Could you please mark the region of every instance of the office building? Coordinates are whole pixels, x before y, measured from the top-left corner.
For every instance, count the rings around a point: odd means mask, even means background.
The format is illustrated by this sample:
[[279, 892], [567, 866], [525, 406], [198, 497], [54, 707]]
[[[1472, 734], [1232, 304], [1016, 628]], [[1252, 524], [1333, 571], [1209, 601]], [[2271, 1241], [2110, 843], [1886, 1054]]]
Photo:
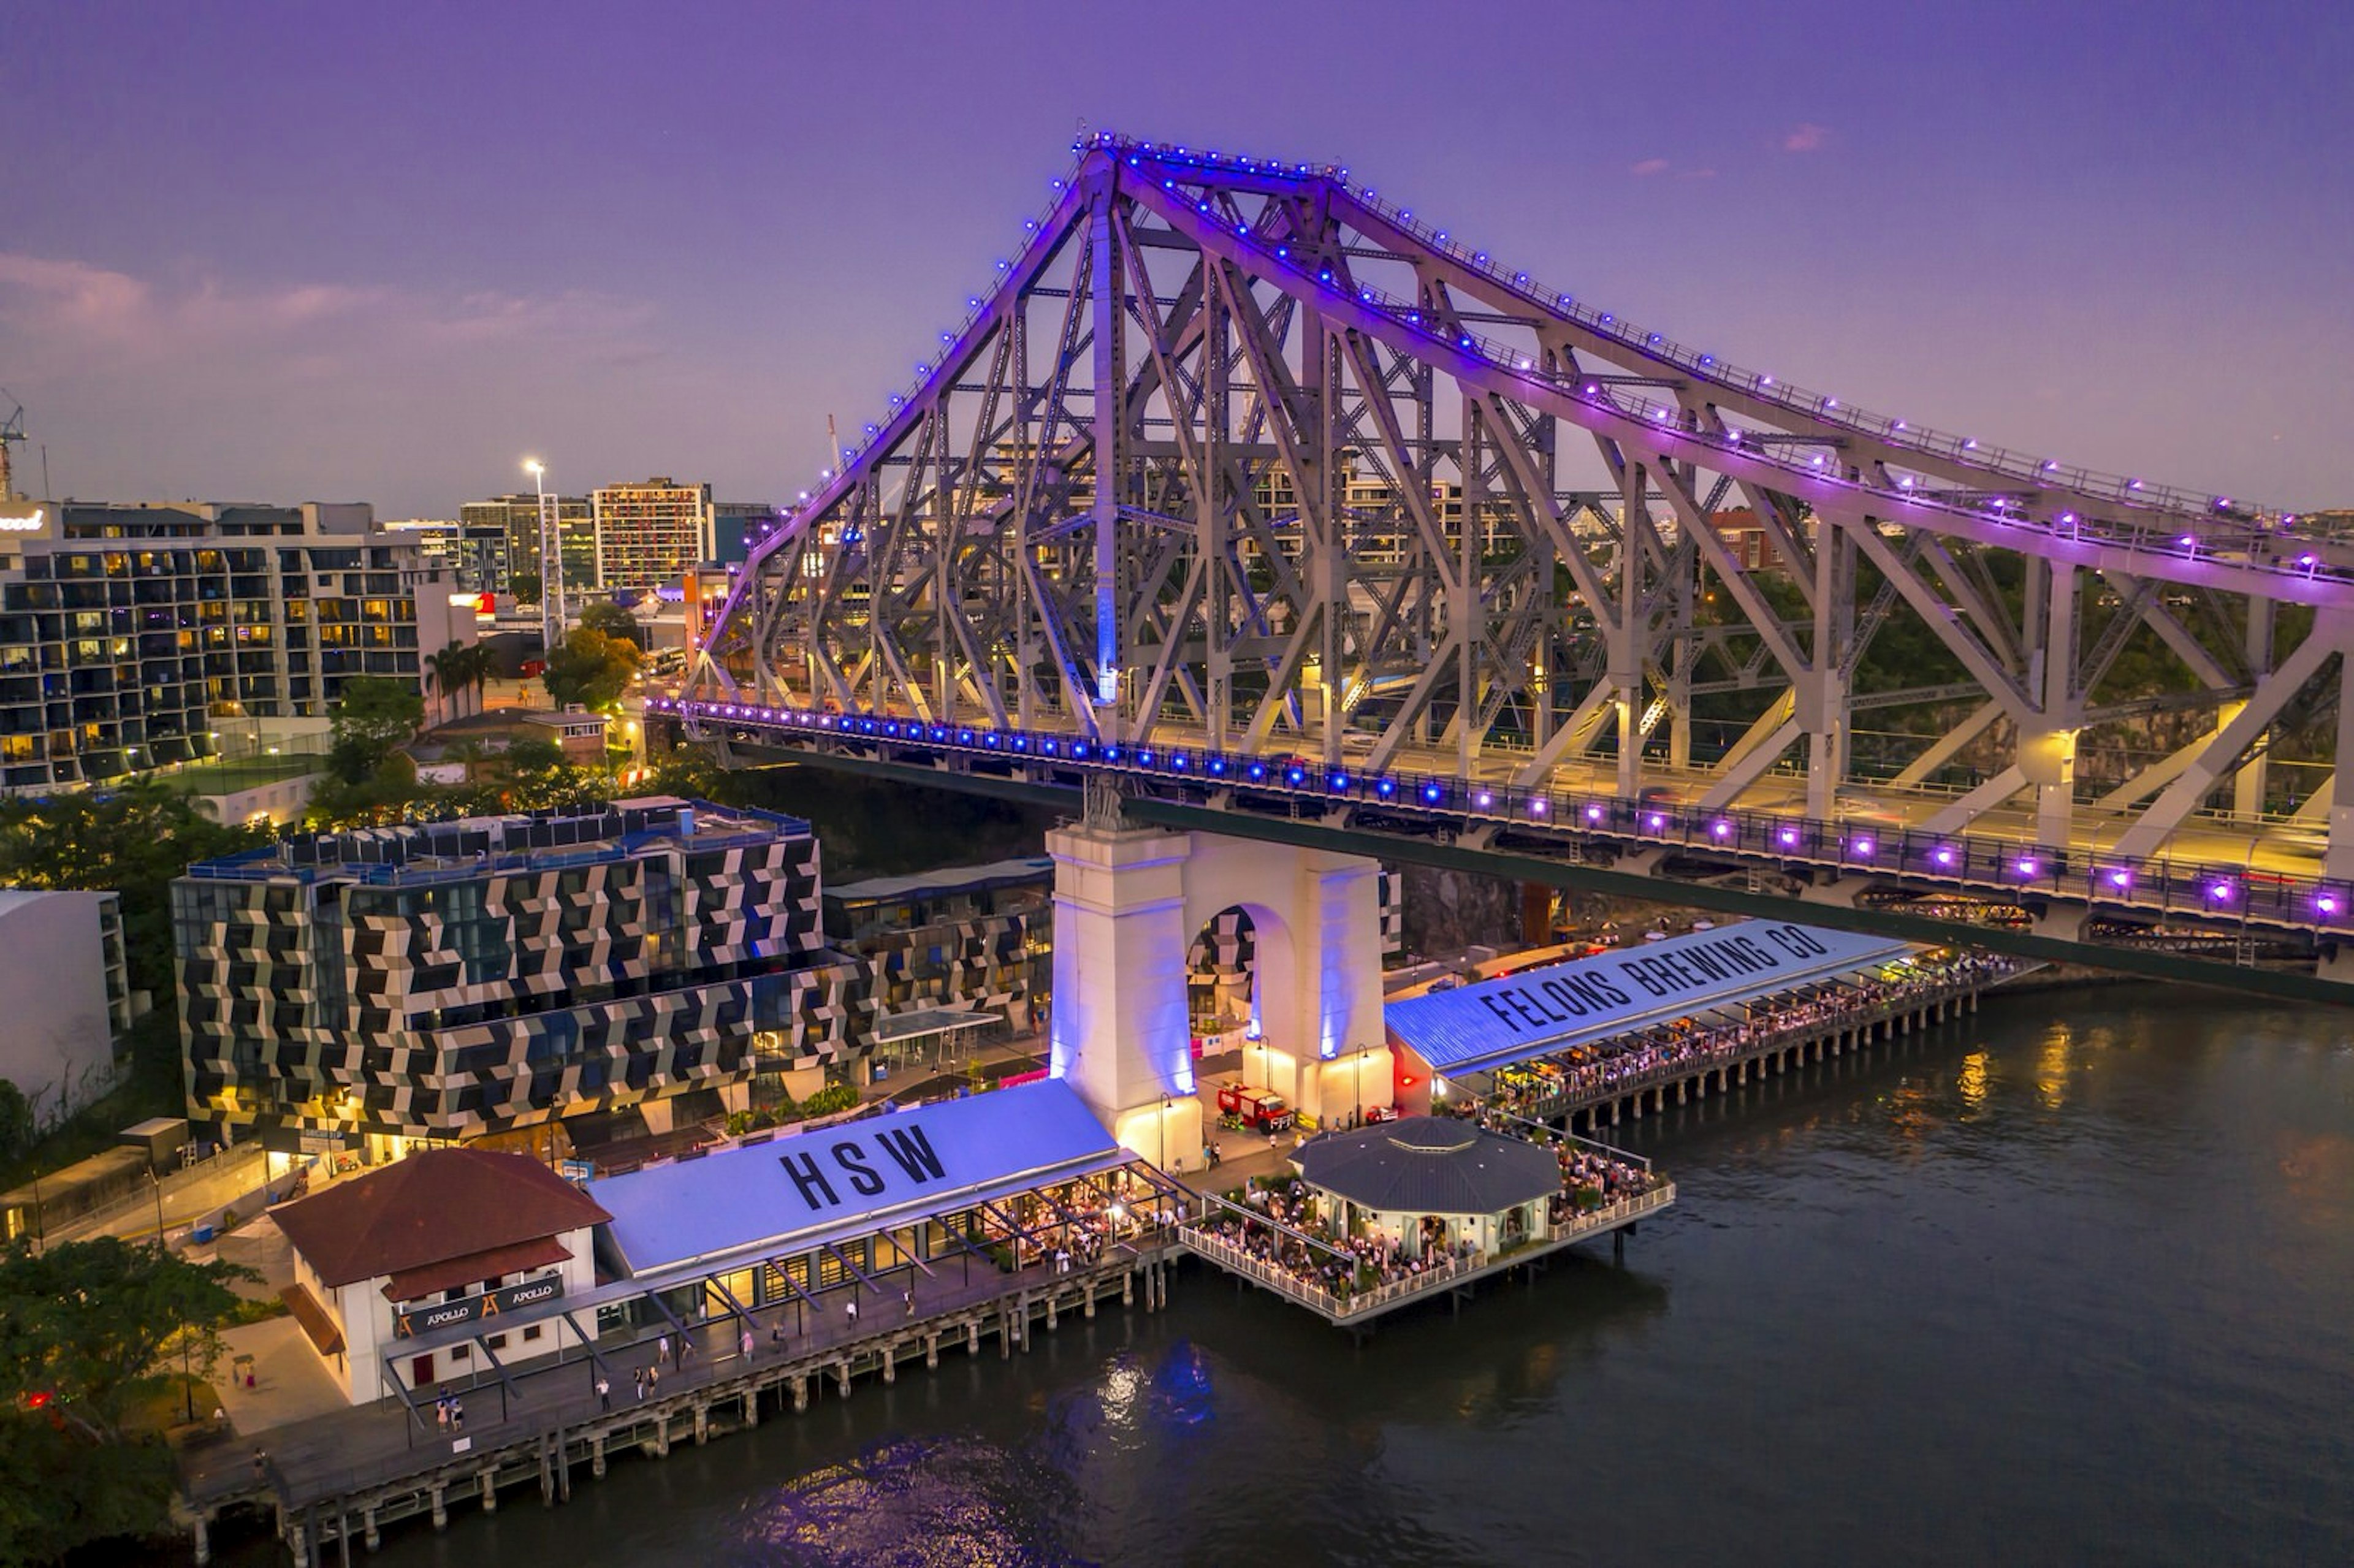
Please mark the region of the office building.
[[781, 508], [767, 503], [717, 503], [715, 507], [714, 542], [709, 560], [722, 564], [740, 564], [747, 560], [750, 552], [783, 525], [787, 516]]
[[456, 589], [479, 595], [509, 591], [507, 567], [508, 539], [504, 524], [492, 520], [413, 520], [386, 521], [379, 525], [393, 539], [417, 544], [423, 568], [446, 572]]
[[[543, 577], [539, 499], [535, 493], [519, 493], [461, 504], [461, 524], [465, 530], [498, 534], [505, 539], [503, 572], [497, 591], [513, 592], [518, 577], [537, 580]], [[567, 597], [597, 585], [596, 543], [593, 508], [588, 496], [550, 496], [557, 516]]]
[[642, 590], [676, 585], [684, 572], [714, 556], [715, 511], [709, 485], [682, 485], [659, 475], [645, 482], [601, 487], [593, 493], [598, 586], [602, 590]]
[[0, 787], [21, 791], [89, 783], [216, 754], [223, 720], [323, 718], [353, 675], [420, 681], [422, 654], [473, 638], [472, 604], [451, 605], [451, 579], [422, 566], [419, 546], [376, 529], [366, 505], [111, 504], [59, 503], [39, 533], [0, 534]]
[[292, 838], [192, 868], [172, 889], [190, 1119], [283, 1150], [353, 1150], [371, 1160], [398, 1156], [413, 1144], [507, 1139], [546, 1155], [557, 1152], [551, 1125], [567, 1116], [628, 1107], [648, 1131], [748, 1106], [755, 1032], [785, 1027], [792, 980], [821, 945], [819, 848], [806, 823], [779, 816], [657, 796], [581, 810]]

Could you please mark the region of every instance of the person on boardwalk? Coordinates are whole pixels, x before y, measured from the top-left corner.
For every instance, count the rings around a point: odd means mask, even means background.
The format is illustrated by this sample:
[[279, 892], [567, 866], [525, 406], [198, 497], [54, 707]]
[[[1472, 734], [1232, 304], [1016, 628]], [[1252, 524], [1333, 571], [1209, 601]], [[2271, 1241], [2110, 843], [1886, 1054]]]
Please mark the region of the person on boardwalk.
[[610, 1389], [609, 1382], [601, 1372], [596, 1380], [594, 1387], [599, 1403], [600, 1411], [610, 1412]]
[[446, 1432], [450, 1424], [450, 1402], [447, 1395], [440, 1395], [436, 1397], [435, 1407], [437, 1428]]
[[658, 1393], [660, 1372], [659, 1367], [649, 1367], [646, 1372], [648, 1394], [652, 1395]]
[[742, 1358], [748, 1361], [753, 1359], [756, 1344], [754, 1334], [751, 1328], [748, 1325], [743, 1329], [740, 1338], [740, 1350]]
[[669, 1361], [671, 1353], [671, 1343], [669, 1336], [665, 1333], [658, 1338], [657, 1346], [657, 1365], [665, 1364]]
[[858, 1314], [858, 1304], [854, 1291], [847, 1299], [845, 1306], [846, 1319], [854, 1326]]
[[647, 1391], [646, 1374], [644, 1369], [638, 1369], [633, 1374], [633, 1383], [636, 1401], [642, 1403], [646, 1396]]
[[678, 1349], [677, 1364], [680, 1369], [684, 1370], [694, 1351], [693, 1341], [690, 1337], [682, 1334]]
[[911, 1319], [917, 1316], [917, 1307], [913, 1292], [910, 1288], [905, 1295], [905, 1301], [907, 1311], [907, 1316]]
[[265, 1452], [262, 1447], [258, 1446], [253, 1449], [252, 1461], [256, 1483], [264, 1486], [268, 1485], [268, 1463]]
[[453, 1432], [462, 1432], [464, 1416], [462, 1400], [454, 1396], [451, 1399], [451, 1427]]

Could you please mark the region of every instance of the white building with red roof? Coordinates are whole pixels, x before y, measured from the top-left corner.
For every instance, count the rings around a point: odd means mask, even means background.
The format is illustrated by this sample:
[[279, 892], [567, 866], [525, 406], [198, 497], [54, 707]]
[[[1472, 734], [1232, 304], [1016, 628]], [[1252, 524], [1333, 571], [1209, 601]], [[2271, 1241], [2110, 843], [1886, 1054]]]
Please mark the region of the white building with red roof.
[[[270, 1212], [292, 1247], [296, 1281], [284, 1292], [292, 1313], [353, 1404], [367, 1404], [390, 1393], [392, 1378], [416, 1392], [548, 1355], [575, 1340], [569, 1319], [550, 1306], [594, 1287], [593, 1228], [612, 1217], [598, 1202], [529, 1157], [464, 1147], [425, 1150]], [[455, 1344], [434, 1332], [462, 1324], [488, 1323], [508, 1314], [530, 1319], [511, 1334], [494, 1330]], [[438, 1348], [405, 1353], [402, 1341], [430, 1335]]]

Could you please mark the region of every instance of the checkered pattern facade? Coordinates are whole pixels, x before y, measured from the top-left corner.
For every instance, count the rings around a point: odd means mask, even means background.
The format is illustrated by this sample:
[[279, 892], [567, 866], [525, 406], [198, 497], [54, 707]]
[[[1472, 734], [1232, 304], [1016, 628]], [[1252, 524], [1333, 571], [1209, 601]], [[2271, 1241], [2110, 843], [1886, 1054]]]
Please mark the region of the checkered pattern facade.
[[302, 840], [195, 868], [173, 888], [190, 1116], [283, 1145], [305, 1131], [462, 1140], [586, 1111], [750, 1080], [756, 1034], [792, 1030], [811, 967], [822, 961], [819, 846], [804, 822], [687, 802], [631, 802], [617, 808]]
[[873, 934], [846, 943], [837, 959], [811, 969], [798, 978], [786, 1065], [798, 1068], [843, 1064], [871, 1050], [877, 1020], [924, 1007], [965, 1007], [1022, 1020], [1033, 997], [1033, 980], [1052, 971], [1032, 950], [1034, 935], [1042, 944], [1051, 927], [1051, 911], [1041, 909], [973, 917]]

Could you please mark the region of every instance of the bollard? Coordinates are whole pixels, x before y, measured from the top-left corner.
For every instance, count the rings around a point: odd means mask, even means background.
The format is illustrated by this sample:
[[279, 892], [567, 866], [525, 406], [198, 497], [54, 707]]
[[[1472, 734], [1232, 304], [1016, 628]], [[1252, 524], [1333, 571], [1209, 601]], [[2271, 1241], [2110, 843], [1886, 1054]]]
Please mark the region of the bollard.
[[695, 1442], [696, 1446], [705, 1446], [708, 1439], [708, 1404], [698, 1401], [694, 1407]]
[[485, 1512], [495, 1512], [497, 1506], [494, 1470], [485, 1468], [479, 1476], [482, 1505]]
[[607, 1467], [604, 1443], [604, 1435], [600, 1432], [591, 1436], [591, 1470], [593, 1478], [601, 1478], [606, 1475]]
[[429, 1489], [431, 1524], [437, 1531], [445, 1531], [448, 1524], [445, 1488], [438, 1484]]

